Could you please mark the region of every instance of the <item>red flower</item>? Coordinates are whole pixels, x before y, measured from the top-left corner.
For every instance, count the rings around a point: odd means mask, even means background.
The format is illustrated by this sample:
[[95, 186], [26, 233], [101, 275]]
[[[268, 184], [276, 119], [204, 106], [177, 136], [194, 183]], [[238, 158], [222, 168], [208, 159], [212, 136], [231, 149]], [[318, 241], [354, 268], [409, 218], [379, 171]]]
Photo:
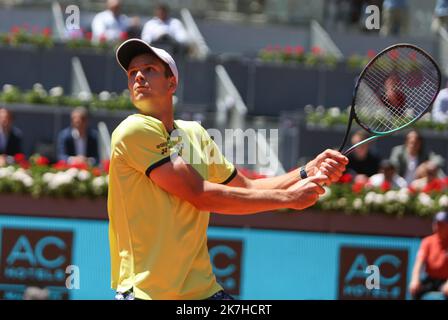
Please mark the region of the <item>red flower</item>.
[[94, 167], [93, 169], [92, 167], [92, 175], [96, 177], [101, 176], [101, 171], [98, 167]]
[[293, 50], [294, 49], [290, 46], [286, 46], [284, 49], [284, 53], [290, 55], [292, 54]]
[[352, 185], [352, 191], [355, 193], [360, 193], [363, 189], [366, 183], [362, 182], [357, 182]]
[[30, 168], [30, 163], [26, 160], [21, 161], [19, 163], [20, 167], [26, 170]]
[[26, 31], [29, 31], [30, 27], [28, 23], [24, 23], [23, 25], [23, 29]]
[[69, 167], [70, 168], [75, 168], [81, 170], [88, 170], [88, 168], [89, 168], [87, 164], [83, 162], [79, 162], [79, 163], [70, 164]]
[[19, 163], [26, 160], [26, 158], [24, 154], [22, 153], [17, 153], [19, 154], [15, 154], [14, 157], [14, 161], [17, 163]]
[[409, 58], [414, 61], [418, 60], [417, 59], [417, 53], [414, 51], [413, 51], [409, 53]]
[[422, 191], [426, 193], [429, 193], [434, 191], [439, 192], [443, 190], [443, 182], [439, 179], [434, 179], [426, 184]]
[[90, 41], [91, 41], [92, 37], [92, 32], [86, 32], [85, 34], [85, 38]]
[[101, 43], [105, 43], [107, 39], [105, 35], [103, 33], [99, 38], [99, 42]]
[[376, 51], [372, 50], [368, 50], [367, 53], [367, 55], [369, 59], [373, 59], [376, 55]]
[[124, 41], [128, 39], [129, 37], [127, 32], [121, 32], [120, 35], [120, 40]]
[[67, 165], [66, 161], [62, 160], [59, 160], [55, 165], [54, 163], [53, 168], [59, 170], [64, 170], [68, 169], [69, 166]]
[[301, 46], [296, 46], [294, 49], [296, 54], [298, 55], [302, 55], [304, 52], [304, 48]]
[[49, 27], [45, 28], [44, 28], [42, 32], [42, 35], [46, 37], [50, 37], [52, 33], [52, 32], [51, 28], [47, 28]]
[[36, 165], [41, 166], [47, 166], [49, 163], [49, 159], [43, 156], [39, 156], [36, 160]]
[[390, 58], [394, 60], [398, 59], [399, 58], [399, 54], [398, 50], [394, 49], [392, 50], [388, 53]]
[[107, 160], [103, 160], [102, 163], [102, 167], [104, 171], [104, 172], [108, 174], [109, 173], [110, 161], [109, 159], [105, 159]]
[[19, 26], [13, 26], [10, 31], [11, 33], [15, 34], [20, 32], [21, 30]]
[[317, 46], [313, 46], [311, 49], [311, 51], [314, 55], [318, 55], [322, 54], [322, 50], [321, 48]]
[[346, 173], [342, 175], [338, 182], [340, 183], [347, 184], [353, 181], [353, 176], [351, 174], [347, 173]]
[[391, 189], [391, 185], [390, 182], [389, 182], [385, 180], [385, 182], [384, 180], [380, 187], [381, 191], [385, 192], [390, 190]]

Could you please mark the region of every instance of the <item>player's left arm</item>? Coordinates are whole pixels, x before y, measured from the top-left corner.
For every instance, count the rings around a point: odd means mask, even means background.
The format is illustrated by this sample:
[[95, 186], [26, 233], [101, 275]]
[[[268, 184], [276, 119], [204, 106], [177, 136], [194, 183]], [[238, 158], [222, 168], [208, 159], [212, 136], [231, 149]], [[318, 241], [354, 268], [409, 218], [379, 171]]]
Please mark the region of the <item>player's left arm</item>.
[[[345, 168], [348, 163], [348, 159], [338, 151], [327, 149], [305, 165], [305, 169], [308, 176], [314, 176], [319, 172], [329, 177], [329, 181], [325, 184], [329, 185], [339, 180], [345, 170]], [[274, 177], [258, 179], [249, 179], [239, 172], [237, 174], [227, 185], [235, 187], [241, 187], [253, 189], [286, 189], [295, 183], [300, 180], [300, 176], [299, 167], [297, 169], [282, 175]]]

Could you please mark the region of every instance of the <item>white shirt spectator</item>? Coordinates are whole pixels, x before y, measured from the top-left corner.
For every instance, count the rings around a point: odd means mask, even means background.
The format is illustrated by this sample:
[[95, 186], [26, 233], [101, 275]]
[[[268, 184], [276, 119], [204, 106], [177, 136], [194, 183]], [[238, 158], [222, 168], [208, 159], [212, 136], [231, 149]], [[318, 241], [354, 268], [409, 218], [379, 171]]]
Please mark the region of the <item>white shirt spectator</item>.
[[432, 115], [433, 121], [441, 123], [445, 123], [448, 122], [448, 88], [445, 88], [440, 91], [437, 97], [434, 102], [432, 111]]
[[157, 17], [154, 17], [145, 24], [142, 33], [141, 38], [149, 44], [159, 39], [165, 35], [168, 35], [181, 45], [187, 43], [188, 39], [187, 33], [181, 21], [175, 18], [169, 18], [165, 21], [164, 21]]
[[404, 177], [408, 184], [410, 184], [415, 178], [415, 176], [416, 170], [418, 166], [418, 158], [415, 156], [410, 156], [409, 154], [408, 158], [408, 162]]
[[[406, 188], [408, 184], [407, 184], [406, 180], [397, 174], [395, 174], [392, 179], [391, 184], [391, 188], [395, 189], [400, 188]], [[374, 175], [369, 178], [369, 184], [370, 184], [374, 187], [381, 187], [381, 186], [384, 182], [384, 178], [385, 178], [383, 173], [379, 173]]]
[[126, 32], [128, 28], [128, 16], [121, 14], [116, 18], [111, 10], [106, 10], [97, 14], [94, 18], [92, 22], [92, 42], [99, 42], [102, 36], [106, 41], [110, 41], [119, 40], [122, 32]]

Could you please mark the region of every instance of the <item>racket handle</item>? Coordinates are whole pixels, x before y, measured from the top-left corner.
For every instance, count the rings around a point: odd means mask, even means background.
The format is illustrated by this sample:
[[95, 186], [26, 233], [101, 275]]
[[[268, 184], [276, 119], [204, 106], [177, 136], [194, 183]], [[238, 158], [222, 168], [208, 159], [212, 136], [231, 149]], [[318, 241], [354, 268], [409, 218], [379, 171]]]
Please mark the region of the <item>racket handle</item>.
[[341, 153], [345, 156], [346, 156], [353, 152], [356, 147], [356, 145], [352, 146], [348, 149], [344, 151], [342, 151], [340, 150]]

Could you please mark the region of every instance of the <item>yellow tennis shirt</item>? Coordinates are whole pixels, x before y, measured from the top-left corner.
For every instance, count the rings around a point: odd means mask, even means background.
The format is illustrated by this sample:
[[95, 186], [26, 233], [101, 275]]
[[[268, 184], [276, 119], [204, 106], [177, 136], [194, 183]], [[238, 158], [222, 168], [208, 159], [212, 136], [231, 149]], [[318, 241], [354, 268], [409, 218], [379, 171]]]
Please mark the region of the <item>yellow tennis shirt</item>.
[[207, 238], [206, 233], [209, 220], [209, 212], [200, 211], [188, 202], [164, 191], [149, 178], [149, 171], [170, 160], [171, 155], [179, 155], [188, 163], [206, 180], [217, 183], [227, 183], [237, 174], [234, 166], [226, 160], [215, 143], [204, 129], [198, 122], [175, 120], [175, 129], [171, 135], [166, 130], [162, 122], [155, 118], [139, 114], [134, 114], [125, 119], [114, 131], [112, 135], [109, 180], [108, 204], [112, 289], [123, 292], [133, 289], [136, 299], [204, 299], [222, 289], [213, 273], [207, 247]]

